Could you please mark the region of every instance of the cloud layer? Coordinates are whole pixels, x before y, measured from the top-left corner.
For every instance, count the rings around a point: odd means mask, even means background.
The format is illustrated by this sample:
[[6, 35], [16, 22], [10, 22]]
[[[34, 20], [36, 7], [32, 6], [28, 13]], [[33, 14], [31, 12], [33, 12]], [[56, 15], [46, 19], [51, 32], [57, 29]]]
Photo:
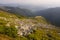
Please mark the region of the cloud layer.
[[41, 5], [52, 6], [52, 7], [55, 6], [60, 6], [60, 0], [0, 0], [0, 3], [7, 4], [13, 3], [17, 4], [15, 3], [20, 4], [24, 4], [35, 5]]

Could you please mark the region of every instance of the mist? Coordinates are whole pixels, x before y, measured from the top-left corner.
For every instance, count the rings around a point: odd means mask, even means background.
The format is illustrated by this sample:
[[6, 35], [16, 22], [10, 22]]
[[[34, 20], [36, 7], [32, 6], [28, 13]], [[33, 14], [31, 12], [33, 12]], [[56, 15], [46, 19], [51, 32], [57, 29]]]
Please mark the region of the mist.
[[29, 9], [33, 11], [42, 10], [49, 8], [60, 7], [60, 1], [58, 0], [0, 0], [0, 4], [2, 4], [6, 5], [7, 3], [7, 6], [17, 6], [23, 8]]

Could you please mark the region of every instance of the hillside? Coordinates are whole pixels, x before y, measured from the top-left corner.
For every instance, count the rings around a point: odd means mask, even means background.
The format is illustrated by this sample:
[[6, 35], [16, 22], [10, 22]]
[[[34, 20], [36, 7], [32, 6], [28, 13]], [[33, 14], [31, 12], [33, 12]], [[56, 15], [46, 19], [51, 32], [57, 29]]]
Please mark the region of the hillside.
[[6, 35], [0, 34], [0, 40], [14, 40], [14, 39]]
[[[42, 16], [36, 16], [36, 17], [25, 17], [25, 16], [22, 16], [20, 15], [20, 16], [18, 16], [14, 14], [11, 14], [10, 12], [2, 11], [2, 10], [0, 10], [0, 33], [1, 34], [0, 37], [2, 37], [0, 38], [1, 40], [5, 40], [6, 39], [6, 40], [11, 40], [11, 39], [14, 39], [14, 40], [60, 40], [60, 31], [59, 31], [60, 29], [59, 28], [56, 28], [56, 26], [51, 25], [48, 21], [46, 21], [46, 19], [43, 17]], [[5, 35], [7, 35], [7, 37]], [[11, 39], [9, 37], [11, 37]], [[3, 39], [1, 39], [1, 38], [3, 38]], [[5, 38], [4, 38], [5, 37]]]
[[37, 11], [35, 15], [38, 16], [36, 15], [41, 16], [42, 16], [46, 18], [47, 20], [51, 22], [51, 24], [55, 25], [60, 27], [60, 7], [55, 7], [57, 8], [50, 8], [43, 10]]
[[48, 21], [52, 24], [59, 27], [60, 25], [60, 20], [59, 22], [60, 18], [59, 19], [60, 16], [60, 10], [59, 12], [60, 8], [60, 7], [54, 8], [50, 8], [43, 10], [41, 10], [36, 12], [36, 10], [34, 13], [30, 11], [32, 10], [30, 10], [18, 7], [6, 6], [0, 6], [0, 10], [2, 10], [8, 12], [12, 14], [20, 15], [28, 17], [41, 16], [43, 16], [46, 20], [47, 18], [47, 22]]
[[33, 16], [32, 12], [30, 10], [18, 7], [14, 7], [6, 6], [0, 6], [0, 10], [6, 11], [12, 13], [25, 16]]

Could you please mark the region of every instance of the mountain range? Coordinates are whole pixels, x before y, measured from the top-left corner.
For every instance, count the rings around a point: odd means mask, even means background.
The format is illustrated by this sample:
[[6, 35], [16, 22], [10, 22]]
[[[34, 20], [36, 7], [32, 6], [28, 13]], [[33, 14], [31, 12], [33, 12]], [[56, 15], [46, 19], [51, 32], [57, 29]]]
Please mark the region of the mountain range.
[[50, 24], [44, 17], [40, 16], [31, 17], [27, 17], [19, 15], [21, 17], [19, 17], [13, 13], [2, 10], [0, 10], [0, 40], [60, 40], [60, 33], [59, 29], [60, 31], [59, 27], [57, 27], [53, 25]]
[[35, 15], [42, 16], [44, 17], [54, 25], [59, 26], [60, 26], [60, 7], [55, 7], [57, 8], [51, 8], [39, 11], [35, 12]]
[[[27, 16], [27, 17], [42, 16], [45, 17], [47, 19], [47, 21], [49, 21], [52, 24], [57, 26], [60, 26], [60, 18], [59, 17], [60, 17], [60, 7], [56, 7], [56, 8], [48, 8], [46, 9], [46, 8], [41, 8], [41, 7], [39, 8], [39, 7], [36, 7], [36, 9], [40, 9], [33, 12], [31, 11], [32, 9], [31, 8], [30, 9], [28, 9], [28, 6], [27, 6], [26, 5], [23, 7], [23, 5], [17, 5], [17, 4], [11, 5], [9, 6], [9, 5], [3, 5], [1, 3], [0, 10], [6, 11], [14, 14], [23, 15], [23, 16]], [[31, 9], [31, 10], [30, 10]]]
[[12, 13], [25, 16], [32, 16], [33, 15], [31, 11], [30, 10], [17, 7], [13, 7], [5, 6], [0, 6], [0, 10], [6, 11]]

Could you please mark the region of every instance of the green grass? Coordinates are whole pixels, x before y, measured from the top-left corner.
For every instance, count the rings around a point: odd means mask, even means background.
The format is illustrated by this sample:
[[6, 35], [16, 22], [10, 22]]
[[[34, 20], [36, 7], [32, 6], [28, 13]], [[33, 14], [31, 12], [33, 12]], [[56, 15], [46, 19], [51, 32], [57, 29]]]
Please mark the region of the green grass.
[[[9, 13], [4, 11], [0, 11], [0, 17], [2, 17], [8, 19], [6, 20], [0, 18], [0, 40], [60, 40], [60, 34], [58, 34], [58, 30], [60, 32], [59, 30], [55, 28], [51, 29], [47, 28], [43, 28], [43, 26], [38, 28], [37, 26], [35, 30], [32, 30], [34, 31], [30, 34], [25, 36], [18, 36], [17, 34], [17, 30], [14, 26], [19, 24], [15, 22], [17, 21], [13, 21], [16, 19], [21, 20], [26, 23], [28, 23], [25, 21], [29, 20], [27, 21], [31, 20], [31, 22], [36, 24], [39, 23], [47, 24], [47, 27], [49, 23], [48, 23], [44, 17], [39, 17], [37, 18], [33, 17], [31, 18], [17, 15]], [[6, 26], [6, 25], [9, 21], [11, 26], [9, 27]], [[15, 25], [15, 23], [16, 23], [16, 24]]]

